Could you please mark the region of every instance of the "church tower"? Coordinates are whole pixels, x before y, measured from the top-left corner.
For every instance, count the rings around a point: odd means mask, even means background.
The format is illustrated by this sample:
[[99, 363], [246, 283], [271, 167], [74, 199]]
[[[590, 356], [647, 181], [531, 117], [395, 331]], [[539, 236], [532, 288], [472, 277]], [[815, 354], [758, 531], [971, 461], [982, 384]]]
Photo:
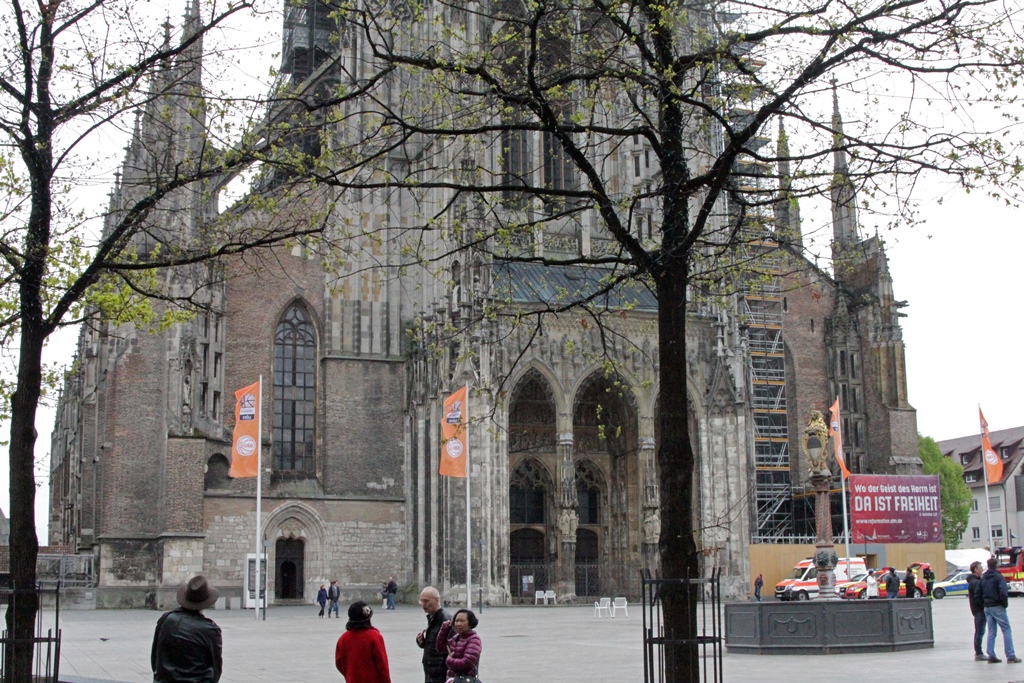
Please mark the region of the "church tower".
[[833, 113], [832, 117], [833, 139], [833, 177], [831, 193], [831, 205], [833, 229], [832, 255], [837, 279], [843, 281], [844, 260], [850, 251], [859, 241], [856, 204], [856, 192], [850, 174], [842, 117], [839, 108], [838, 95], [835, 82], [833, 82]]
[[904, 316], [899, 310], [907, 303], [895, 300], [884, 244], [878, 236], [861, 240], [856, 208], [856, 197], [844, 143], [843, 125], [836, 88], [833, 83], [833, 127], [835, 132], [834, 175], [832, 190], [833, 242], [832, 248], [834, 276], [838, 290], [834, 312], [826, 322], [826, 335], [830, 396], [840, 398], [844, 451], [853, 473], [920, 474], [916, 437], [916, 412], [907, 401], [905, 352], [899, 318]]

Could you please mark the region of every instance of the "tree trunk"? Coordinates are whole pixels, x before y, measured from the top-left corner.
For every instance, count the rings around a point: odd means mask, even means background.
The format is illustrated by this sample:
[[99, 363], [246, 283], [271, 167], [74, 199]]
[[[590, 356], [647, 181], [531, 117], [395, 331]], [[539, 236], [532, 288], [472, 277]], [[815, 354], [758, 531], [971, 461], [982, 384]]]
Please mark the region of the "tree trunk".
[[[660, 435], [658, 458], [660, 473], [662, 519], [660, 545], [663, 579], [698, 579], [697, 547], [694, 534], [693, 479], [695, 460], [689, 433], [686, 363], [686, 332], [687, 316], [686, 293], [688, 267], [684, 259], [674, 259], [656, 277], [659, 308], [659, 419]], [[665, 634], [668, 640], [665, 646], [665, 680], [670, 683], [700, 681], [698, 650], [695, 641], [698, 589], [679, 585], [668, 585], [661, 590]]]
[[22, 263], [18, 271], [20, 334], [17, 387], [11, 399], [10, 478], [10, 529], [11, 577], [17, 603], [17, 610], [8, 609], [6, 619], [8, 634], [15, 642], [13, 646], [9, 643], [6, 652], [6, 683], [31, 681], [33, 650], [31, 641], [38, 604], [36, 585], [36, 567], [38, 551], [34, 505], [36, 488], [35, 471], [36, 414], [42, 390], [42, 355], [45, 343], [52, 329], [45, 320], [42, 295], [50, 251], [52, 215], [52, 182], [54, 171], [52, 152], [53, 124], [48, 95], [49, 67], [52, 56], [50, 27], [44, 23], [40, 34], [45, 56], [41, 64], [37, 90], [39, 99], [46, 104], [37, 108], [38, 130], [21, 151], [31, 180], [31, 210], [27, 226]]
[[5, 650], [6, 668], [5, 683], [23, 683], [31, 680], [33, 649], [31, 642], [38, 605], [38, 595], [36, 591], [36, 568], [38, 549], [34, 507], [36, 486], [34, 470], [34, 448], [36, 439], [35, 420], [42, 382], [41, 361], [44, 337], [41, 333], [38, 324], [30, 324], [27, 319], [22, 327], [17, 388], [12, 397], [11, 430], [9, 455], [10, 465], [10, 552], [12, 586], [15, 590], [13, 601], [6, 614], [6, 626], [10, 639]]

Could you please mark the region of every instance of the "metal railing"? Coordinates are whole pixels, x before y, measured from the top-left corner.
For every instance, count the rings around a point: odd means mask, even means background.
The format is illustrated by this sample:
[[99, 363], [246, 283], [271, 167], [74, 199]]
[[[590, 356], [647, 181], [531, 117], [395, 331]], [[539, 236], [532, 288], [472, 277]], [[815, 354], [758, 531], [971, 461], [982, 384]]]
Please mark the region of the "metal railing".
[[600, 596], [601, 589], [600, 584], [600, 565], [596, 563], [587, 563], [577, 562], [575, 565], [575, 592], [578, 597], [596, 597]]
[[[684, 680], [698, 680], [717, 683], [724, 681], [722, 664], [724, 651], [723, 622], [720, 583], [720, 570], [716, 568], [709, 577], [673, 579], [652, 578], [649, 572], [641, 572], [644, 652], [644, 683], [663, 683]], [[663, 599], [669, 596], [676, 602], [688, 620], [684, 635], [664, 622]], [[680, 667], [696, 666], [699, 671], [687, 673], [676, 669]]]
[[[35, 621], [34, 636], [27, 638], [13, 638], [6, 628], [0, 634], [0, 681], [5, 681], [12, 670], [15, 650], [33, 648], [32, 683], [59, 683], [59, 673], [61, 630], [59, 626], [60, 588], [38, 588], [34, 589], [0, 588], [0, 602], [7, 610], [16, 612], [19, 608], [19, 596], [35, 593], [38, 598], [38, 605]], [[43, 596], [53, 594], [53, 610], [52, 623], [48, 623]]]
[[515, 562], [510, 564], [509, 569], [510, 592], [513, 598], [532, 599], [534, 593], [530, 591], [553, 589], [552, 581], [554, 574], [550, 565], [542, 561], [537, 562]]
[[37, 558], [37, 578], [42, 585], [49, 586], [74, 587], [78, 586], [91, 587], [96, 585], [95, 568], [96, 556], [81, 554], [39, 554]]

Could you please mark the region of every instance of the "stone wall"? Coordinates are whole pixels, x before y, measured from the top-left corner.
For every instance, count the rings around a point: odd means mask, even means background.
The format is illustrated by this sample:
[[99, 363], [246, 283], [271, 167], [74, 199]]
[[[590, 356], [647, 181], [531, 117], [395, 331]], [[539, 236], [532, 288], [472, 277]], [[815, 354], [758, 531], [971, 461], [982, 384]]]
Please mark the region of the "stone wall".
[[[303, 542], [303, 599], [312, 603], [320, 585], [336, 579], [347, 594], [373, 595], [392, 574], [401, 586], [409, 583], [405, 573], [405, 522], [402, 502], [328, 499], [296, 501], [264, 498], [263, 527], [267, 539], [268, 583], [273, 600], [276, 575], [276, 540], [281, 539], [297, 539]], [[253, 498], [221, 496], [207, 496], [204, 513], [207, 530], [204, 553], [204, 571], [218, 587], [241, 590], [245, 557], [255, 551], [255, 512]]]

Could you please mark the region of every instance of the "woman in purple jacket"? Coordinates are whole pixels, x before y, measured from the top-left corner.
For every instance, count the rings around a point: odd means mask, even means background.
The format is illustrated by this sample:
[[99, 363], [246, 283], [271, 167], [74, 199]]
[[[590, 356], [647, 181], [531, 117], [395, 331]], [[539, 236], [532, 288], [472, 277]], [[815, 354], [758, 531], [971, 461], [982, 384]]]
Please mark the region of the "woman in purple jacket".
[[477, 676], [479, 671], [479, 661], [482, 649], [482, 643], [479, 636], [474, 630], [478, 623], [477, 617], [471, 610], [463, 609], [456, 612], [452, 620], [443, 622], [437, 637], [436, 644], [437, 652], [446, 652], [447, 677], [450, 679], [460, 675]]

